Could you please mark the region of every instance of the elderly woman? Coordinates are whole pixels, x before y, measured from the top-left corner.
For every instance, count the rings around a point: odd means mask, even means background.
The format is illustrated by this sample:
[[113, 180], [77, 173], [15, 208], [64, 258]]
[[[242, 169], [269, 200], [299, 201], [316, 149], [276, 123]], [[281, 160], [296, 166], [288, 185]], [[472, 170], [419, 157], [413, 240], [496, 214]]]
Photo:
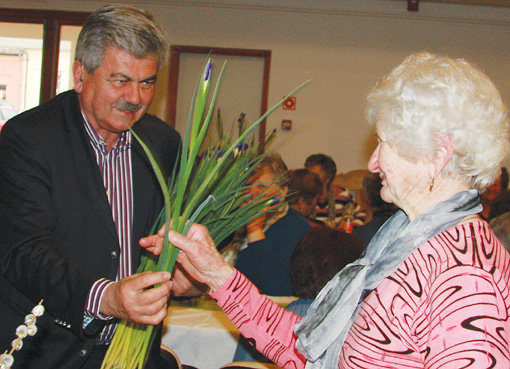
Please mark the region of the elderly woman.
[[[496, 179], [500, 170], [500, 163], [507, 151], [507, 115], [500, 94], [487, 76], [464, 60], [455, 60], [426, 53], [418, 53], [409, 57], [378, 84], [368, 96], [368, 118], [374, 127], [379, 143], [369, 161], [369, 170], [380, 174], [382, 181], [382, 198], [399, 206], [400, 210], [390, 218], [374, 237], [362, 257], [344, 268], [321, 291], [303, 319], [280, 308], [261, 295], [243, 275], [222, 261], [204, 228], [196, 224], [187, 237], [171, 232], [170, 241], [182, 249], [178, 261], [196, 278], [211, 287], [210, 292], [245, 336], [253, 339], [258, 350], [285, 368], [403, 368], [510, 368], [510, 256], [486, 223], [478, 214], [481, 210], [479, 192]], [[162, 234], [142, 243], [157, 254]], [[178, 290], [184, 282], [175, 280], [174, 287]]]

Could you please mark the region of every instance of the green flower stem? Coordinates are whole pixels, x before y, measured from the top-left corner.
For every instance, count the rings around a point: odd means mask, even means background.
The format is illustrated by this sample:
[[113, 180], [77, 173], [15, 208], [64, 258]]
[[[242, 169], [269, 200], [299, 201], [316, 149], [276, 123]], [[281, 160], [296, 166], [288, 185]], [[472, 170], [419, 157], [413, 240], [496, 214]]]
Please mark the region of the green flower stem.
[[198, 86], [196, 90], [196, 96], [193, 100], [195, 101], [193, 112], [193, 116], [192, 131], [190, 139], [190, 148], [196, 146], [195, 141], [201, 142], [197, 138], [197, 134], [201, 125], [202, 120], [207, 100], [210, 83], [210, 74], [212, 65], [210, 59], [209, 57], [203, 70]]
[[[228, 149], [223, 156], [229, 156], [235, 148], [246, 139], [247, 136], [270, 114], [276, 109], [290, 96], [296, 92], [309, 82], [307, 81], [296, 88], [289, 94], [272, 107], [264, 114], [243, 133]], [[222, 162], [220, 159], [217, 163], [206, 179], [202, 183], [198, 191], [195, 193], [190, 201], [190, 205], [196, 204], [204, 193], [210, 183], [212, 178], [217, 171], [222, 167]], [[183, 218], [188, 219], [190, 215], [192, 210], [192, 206], [188, 206], [184, 211], [182, 215]]]
[[[306, 82], [296, 88], [245, 130], [244, 124], [239, 125], [240, 129], [239, 137], [234, 141], [231, 129], [230, 137], [221, 137], [218, 144], [207, 151], [199, 159], [198, 155], [208, 130], [219, 90], [219, 82], [224, 72], [225, 64], [221, 68], [218, 79], [206, 111], [207, 100], [209, 96], [211, 63], [208, 58], [195, 89], [189, 114], [178, 167], [166, 183], [162, 173], [149, 149], [136, 133], [132, 130], [134, 136], [140, 143], [150, 162], [162, 191], [164, 198], [164, 208], [153, 226], [152, 233], [157, 232], [163, 225], [165, 231], [162, 253], [157, 257], [144, 251], [138, 272], [162, 270], [173, 272], [178, 251], [168, 240], [169, 228], [185, 235], [194, 221], [208, 226], [212, 238], [217, 244], [236, 230], [269, 209], [271, 200], [266, 200], [264, 192], [249, 201], [246, 192], [250, 187], [246, 181], [254, 169], [267, 153], [263, 153], [274, 136], [274, 132], [267, 136], [263, 146], [259, 146], [252, 135], [251, 145], [247, 145], [248, 138], [266, 117], [278, 107], [291, 95], [304, 86]], [[159, 327], [123, 321], [118, 324], [116, 332], [100, 369], [144, 369], [149, 351]], [[218, 125], [221, 121], [218, 113]]]
[[[192, 131], [189, 150], [189, 155], [185, 165], [184, 173], [179, 173], [179, 175], [176, 200], [174, 204], [173, 219], [181, 219], [181, 209], [185, 196], [185, 192], [188, 186], [188, 182], [201, 145], [208, 129], [211, 118], [214, 105], [216, 101], [219, 88], [219, 83], [217, 83], [211, 101], [208, 113], [199, 131], [198, 130], [199, 125], [197, 122], [193, 122], [193, 127], [196, 130]], [[220, 80], [224, 70], [225, 64], [224, 64], [217, 79]], [[202, 95], [202, 100], [207, 100], [206, 96]], [[182, 155], [185, 157], [188, 152], [184, 151]], [[182, 229], [174, 228], [177, 231], [182, 231]], [[191, 206], [196, 206], [196, 203], [191, 203]], [[197, 138], [195, 139], [197, 132], [199, 132]], [[209, 78], [206, 82], [209, 83]], [[205, 73], [201, 74], [204, 76]]]

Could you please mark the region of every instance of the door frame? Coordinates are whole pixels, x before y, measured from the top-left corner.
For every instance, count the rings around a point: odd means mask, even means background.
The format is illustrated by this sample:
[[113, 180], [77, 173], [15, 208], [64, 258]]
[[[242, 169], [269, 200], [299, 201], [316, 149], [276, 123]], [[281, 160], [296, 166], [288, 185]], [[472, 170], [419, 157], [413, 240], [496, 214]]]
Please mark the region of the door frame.
[[[214, 55], [222, 55], [248, 57], [259, 57], [263, 58], [264, 64], [263, 70], [262, 89], [260, 115], [262, 115], [268, 110], [268, 99], [271, 56], [271, 51], [267, 50], [228, 48], [182, 45], [170, 45], [170, 57], [169, 80], [168, 90], [167, 113], [167, 122], [174, 128], [176, 117], [179, 77], [180, 59], [181, 53], [209, 54]], [[265, 139], [266, 125], [266, 118], [260, 123], [259, 130], [259, 142], [263, 143]]]

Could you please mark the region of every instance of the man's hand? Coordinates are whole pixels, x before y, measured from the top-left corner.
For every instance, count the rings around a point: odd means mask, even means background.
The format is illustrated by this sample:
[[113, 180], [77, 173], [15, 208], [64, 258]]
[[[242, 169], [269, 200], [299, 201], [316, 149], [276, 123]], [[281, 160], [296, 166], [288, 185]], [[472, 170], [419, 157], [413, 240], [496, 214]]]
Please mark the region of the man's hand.
[[105, 291], [102, 298], [100, 312], [105, 315], [112, 316], [122, 319], [138, 323], [153, 325], [157, 325], [166, 317], [167, 311], [167, 302], [170, 296], [171, 284], [169, 281], [171, 277], [170, 273], [166, 272], [154, 272], [148, 271], [127, 277], [109, 286]]

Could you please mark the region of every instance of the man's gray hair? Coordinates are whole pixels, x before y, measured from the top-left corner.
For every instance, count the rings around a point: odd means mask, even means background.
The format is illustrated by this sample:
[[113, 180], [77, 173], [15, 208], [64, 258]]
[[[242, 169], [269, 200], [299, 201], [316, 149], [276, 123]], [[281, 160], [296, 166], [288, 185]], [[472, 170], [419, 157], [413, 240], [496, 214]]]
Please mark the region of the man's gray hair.
[[127, 52], [137, 58], [156, 57], [158, 61], [158, 69], [163, 64], [166, 50], [166, 45], [162, 31], [159, 26], [155, 24], [154, 18], [149, 12], [130, 6], [115, 5], [102, 7], [94, 11], [87, 19], [79, 35], [76, 49], [75, 58], [83, 64], [87, 72], [91, 74], [101, 65], [105, 52], [110, 47], [115, 47]]

